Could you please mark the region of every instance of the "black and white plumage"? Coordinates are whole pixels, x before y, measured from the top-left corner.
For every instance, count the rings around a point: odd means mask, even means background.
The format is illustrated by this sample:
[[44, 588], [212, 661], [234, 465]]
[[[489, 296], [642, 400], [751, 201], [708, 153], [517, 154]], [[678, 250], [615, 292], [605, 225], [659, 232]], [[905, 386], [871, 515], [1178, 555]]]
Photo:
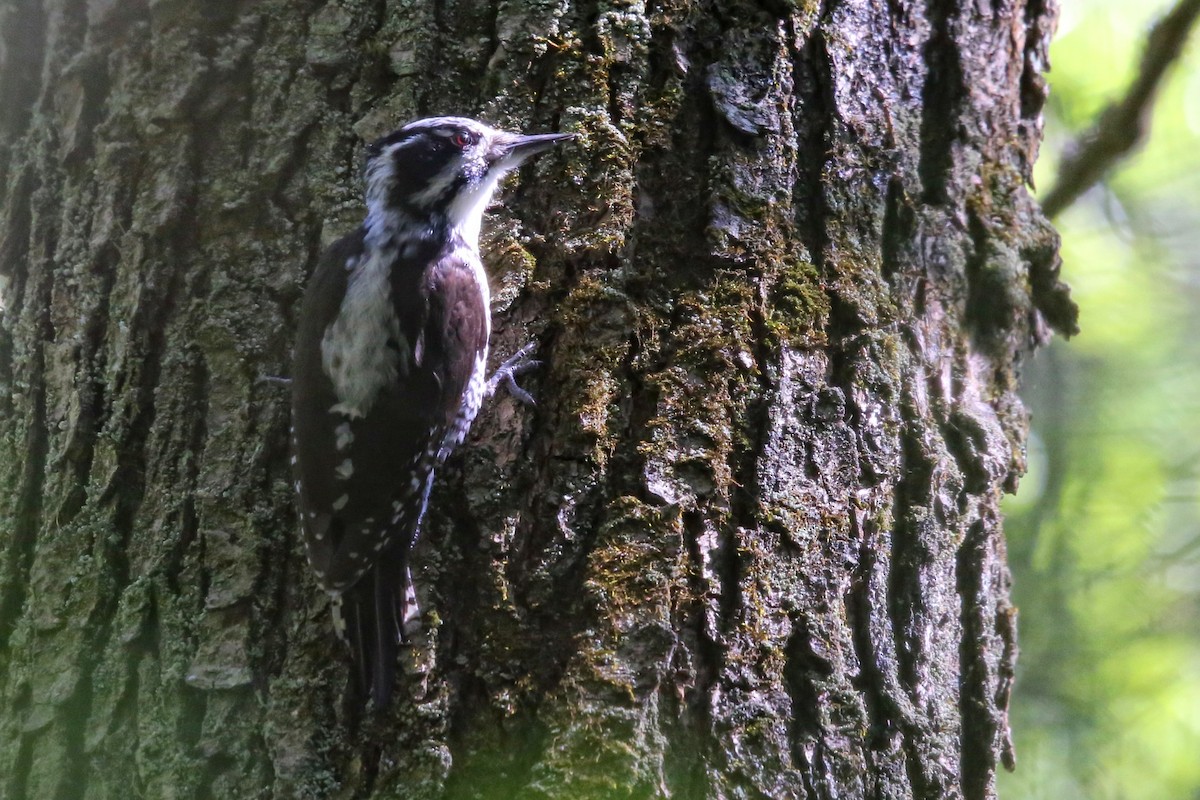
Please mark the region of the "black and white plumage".
[[379, 709], [389, 703], [407, 604], [409, 552], [417, 538], [436, 467], [465, 436], [488, 389], [485, 373], [490, 330], [489, 289], [477, 248], [482, 215], [501, 177], [529, 157], [570, 136], [559, 134], [524, 136], [503, 132], [466, 118], [440, 117], [415, 121], [369, 146], [366, 173], [367, 216], [361, 228], [329, 247], [307, 286], [294, 354], [291, 440], [297, 499], [309, 560], [323, 586], [333, 597], [335, 624], [352, 649], [359, 685]]

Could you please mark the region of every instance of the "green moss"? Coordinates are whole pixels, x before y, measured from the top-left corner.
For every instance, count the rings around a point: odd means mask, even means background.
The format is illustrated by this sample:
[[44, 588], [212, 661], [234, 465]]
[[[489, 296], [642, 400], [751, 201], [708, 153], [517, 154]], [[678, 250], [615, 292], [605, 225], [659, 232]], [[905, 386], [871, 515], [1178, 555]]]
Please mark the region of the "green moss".
[[681, 512], [677, 507], [649, 506], [633, 497], [621, 497], [612, 502], [606, 515], [607, 521], [598, 533], [596, 546], [590, 554], [587, 585], [595, 594], [595, 600], [607, 608], [606, 617], [619, 618], [638, 608], [667, 604], [674, 561], [682, 531]]
[[766, 320], [768, 332], [779, 342], [795, 346], [815, 346], [823, 343], [830, 310], [829, 296], [821, 285], [815, 265], [788, 257], [779, 262], [780, 269], [771, 292], [769, 310]]

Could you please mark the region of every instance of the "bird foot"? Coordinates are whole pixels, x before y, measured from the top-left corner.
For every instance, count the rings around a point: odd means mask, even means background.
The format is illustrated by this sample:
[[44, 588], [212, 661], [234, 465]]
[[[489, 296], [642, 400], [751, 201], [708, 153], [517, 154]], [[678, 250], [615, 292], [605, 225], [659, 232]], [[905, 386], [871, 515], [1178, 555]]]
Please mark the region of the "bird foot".
[[536, 350], [536, 342], [529, 342], [500, 365], [488, 381], [486, 388], [486, 396], [491, 397], [502, 383], [507, 389], [509, 394], [521, 402], [528, 405], [536, 405], [534, 398], [516, 383], [516, 377], [532, 370], [541, 365], [541, 361], [531, 358], [532, 353]]

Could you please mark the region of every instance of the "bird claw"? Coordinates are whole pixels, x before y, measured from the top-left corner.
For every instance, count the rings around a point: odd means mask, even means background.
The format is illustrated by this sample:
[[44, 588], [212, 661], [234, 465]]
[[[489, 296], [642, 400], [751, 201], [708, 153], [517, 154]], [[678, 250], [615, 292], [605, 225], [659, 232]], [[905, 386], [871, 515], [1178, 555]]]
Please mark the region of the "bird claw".
[[486, 391], [486, 396], [492, 397], [502, 383], [507, 389], [509, 394], [524, 404], [534, 406], [536, 402], [530, 393], [520, 387], [516, 382], [516, 377], [539, 367], [543, 362], [529, 357], [536, 349], [536, 342], [529, 342], [500, 365], [487, 382]]

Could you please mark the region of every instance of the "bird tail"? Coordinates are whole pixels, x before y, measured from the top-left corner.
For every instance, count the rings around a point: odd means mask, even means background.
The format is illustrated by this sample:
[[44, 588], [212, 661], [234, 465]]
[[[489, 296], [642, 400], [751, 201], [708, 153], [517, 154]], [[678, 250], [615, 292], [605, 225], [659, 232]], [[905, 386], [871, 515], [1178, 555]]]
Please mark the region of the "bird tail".
[[416, 601], [403, 547], [392, 547], [390, 552], [381, 553], [375, 565], [351, 588], [333, 600], [332, 607], [335, 629], [350, 648], [358, 694], [365, 701], [370, 700], [376, 712], [388, 707], [393, 693], [399, 648], [405, 638], [405, 623], [416, 614]]
[[400, 645], [407, 640], [410, 632], [419, 629], [419, 607], [407, 557], [417, 539], [427, 506], [433, 480], [433, 470], [428, 470], [414, 515], [415, 520], [410, 537], [403, 537], [379, 554], [370, 570], [350, 588], [333, 599], [332, 607], [334, 628], [350, 648], [359, 697], [371, 701], [376, 712], [389, 706], [393, 691]]

